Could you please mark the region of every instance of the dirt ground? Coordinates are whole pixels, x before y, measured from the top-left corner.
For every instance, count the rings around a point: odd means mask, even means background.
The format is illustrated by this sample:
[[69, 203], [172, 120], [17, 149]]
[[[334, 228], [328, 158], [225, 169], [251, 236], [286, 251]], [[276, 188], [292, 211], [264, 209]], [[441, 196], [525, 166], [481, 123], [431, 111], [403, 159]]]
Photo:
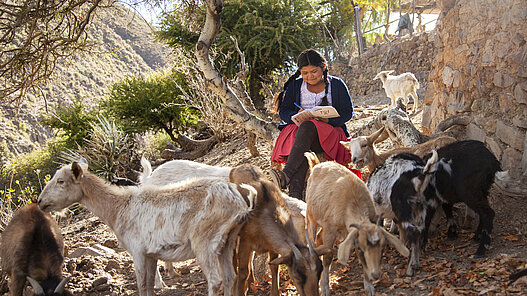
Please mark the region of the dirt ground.
[[[446, 226], [443, 220], [439, 231], [431, 239], [427, 248], [421, 257], [420, 269], [414, 277], [404, 277], [407, 261], [391, 247], [385, 248], [382, 268], [383, 274], [376, 286], [377, 295], [527, 295], [527, 282], [508, 285], [508, 275], [519, 269], [527, 267], [527, 215], [525, 211], [527, 207], [527, 198], [513, 198], [505, 196], [493, 189], [490, 195], [491, 204], [496, 212], [491, 246], [487, 258], [476, 260], [471, 258], [478, 245], [471, 239], [475, 225], [470, 229], [462, 229], [458, 238], [454, 240], [446, 239]], [[61, 224], [69, 254], [65, 261], [66, 274], [73, 276], [67, 287], [77, 295], [97, 296], [101, 295], [137, 295], [135, 277], [132, 260], [128, 253], [122, 249], [112, 231], [102, 222], [86, 210], [81, 210], [81, 214], [63, 220]], [[227, 143], [218, 144], [210, 153], [197, 160], [205, 163], [224, 166], [234, 166], [244, 163], [253, 163], [268, 172], [270, 168], [271, 145], [259, 139], [258, 147], [261, 156], [251, 157], [246, 146], [246, 137], [241, 135]], [[164, 280], [168, 287], [156, 291], [157, 295], [169, 296], [198, 295], [207, 295], [207, 286], [206, 281], [194, 259], [174, 264], [179, 275], [171, 279], [160, 263]], [[346, 266], [333, 262], [330, 277], [332, 295], [364, 295], [362, 283], [362, 268], [354, 253]], [[382, 92], [367, 98], [359, 98], [355, 100], [356, 111], [353, 120], [348, 124], [351, 132], [370, 120], [389, 102]], [[269, 295], [270, 279], [265, 272], [265, 255], [257, 257], [256, 270], [257, 284], [248, 295]], [[296, 295], [294, 286], [290, 284], [286, 270], [281, 270], [281, 295]], [[422, 111], [412, 116], [412, 121], [419, 127]], [[455, 209], [459, 222], [465, 209], [461, 205]]]

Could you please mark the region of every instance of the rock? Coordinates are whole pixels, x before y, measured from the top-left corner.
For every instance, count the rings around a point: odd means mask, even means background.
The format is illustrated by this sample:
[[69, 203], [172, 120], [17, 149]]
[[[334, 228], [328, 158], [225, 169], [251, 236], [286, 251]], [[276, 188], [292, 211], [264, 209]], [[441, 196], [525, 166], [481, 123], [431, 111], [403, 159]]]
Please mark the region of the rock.
[[69, 258], [76, 258], [80, 257], [84, 255], [99, 256], [103, 256], [103, 254], [101, 251], [91, 247], [79, 247], [68, 255]]
[[516, 85], [514, 89], [514, 97], [516, 101], [520, 104], [527, 104], [527, 83], [525, 82], [524, 82]]
[[446, 87], [450, 87], [452, 85], [453, 79], [453, 71], [451, 67], [445, 66], [442, 73], [442, 80]]
[[108, 280], [106, 277], [101, 277], [99, 278], [98, 278], [92, 282], [92, 286], [95, 287], [105, 284], [109, 281]]
[[504, 122], [498, 119], [496, 129], [496, 136], [503, 142], [508, 145], [517, 150], [523, 151], [523, 148], [525, 136], [518, 128], [508, 125]]

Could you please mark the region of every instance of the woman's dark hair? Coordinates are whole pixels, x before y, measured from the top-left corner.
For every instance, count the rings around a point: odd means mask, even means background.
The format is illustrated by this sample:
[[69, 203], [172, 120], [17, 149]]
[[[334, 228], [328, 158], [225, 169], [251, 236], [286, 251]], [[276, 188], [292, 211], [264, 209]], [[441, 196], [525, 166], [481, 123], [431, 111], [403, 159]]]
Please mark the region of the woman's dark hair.
[[328, 73], [327, 66], [327, 62], [323, 55], [318, 51], [314, 49], [307, 49], [302, 52], [298, 57], [297, 62], [298, 70], [291, 76], [289, 78], [284, 85], [282, 90], [278, 97], [278, 106], [280, 105], [283, 99], [284, 94], [287, 89], [288, 85], [293, 81], [301, 75], [300, 70], [301, 68], [309, 65], [323, 68], [326, 66], [324, 72], [323, 70], [323, 75], [325, 83], [325, 95], [322, 100], [321, 105], [325, 106], [329, 104], [327, 98], [329, 84], [327, 74]]

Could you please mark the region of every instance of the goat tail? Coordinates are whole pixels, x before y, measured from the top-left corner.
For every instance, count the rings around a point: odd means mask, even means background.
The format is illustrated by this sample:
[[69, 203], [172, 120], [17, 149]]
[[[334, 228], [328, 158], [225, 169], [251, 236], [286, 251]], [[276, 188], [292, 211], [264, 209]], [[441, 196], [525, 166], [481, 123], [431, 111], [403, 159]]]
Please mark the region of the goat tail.
[[253, 186], [245, 184], [240, 184], [239, 186], [247, 190], [250, 193], [246, 196], [249, 201], [249, 210], [253, 210], [257, 196], [257, 191]]
[[304, 155], [307, 159], [310, 169], [312, 168], [316, 165], [320, 163], [320, 161], [314, 152], [305, 152]]
[[407, 80], [411, 81], [415, 89], [419, 89], [420, 87], [419, 83], [417, 79], [413, 73], [405, 73], [407, 74], [406, 77]]
[[140, 162], [143, 169], [143, 172], [139, 174], [139, 181], [141, 184], [144, 183], [145, 179], [147, 179], [152, 173], [152, 168], [150, 163], [143, 155]]

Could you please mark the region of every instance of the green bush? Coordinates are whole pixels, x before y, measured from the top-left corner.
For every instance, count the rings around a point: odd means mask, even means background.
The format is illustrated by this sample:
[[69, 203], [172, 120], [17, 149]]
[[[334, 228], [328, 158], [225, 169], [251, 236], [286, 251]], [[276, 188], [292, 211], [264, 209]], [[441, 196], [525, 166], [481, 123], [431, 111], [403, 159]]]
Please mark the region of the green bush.
[[199, 111], [190, 107], [186, 103], [181, 97], [183, 93], [180, 88], [186, 89], [186, 77], [183, 73], [177, 72], [173, 73], [162, 73], [151, 76], [145, 79], [138, 77], [129, 77], [113, 85], [107, 100], [101, 102], [100, 107], [108, 116], [116, 119], [125, 131], [132, 133], [141, 133], [149, 131], [156, 132], [162, 130], [168, 134], [175, 143], [178, 133], [185, 130], [196, 123], [199, 118]]
[[60, 165], [57, 163], [59, 151], [63, 149], [60, 139], [56, 140], [50, 140], [43, 148], [28, 154], [23, 154], [13, 158], [0, 168], [0, 196], [4, 202], [7, 199], [12, 200], [16, 205], [23, 201], [33, 198], [35, 199]]
[[71, 106], [65, 106], [57, 105], [50, 115], [48, 114], [42, 114], [42, 124], [58, 131], [57, 136], [64, 142], [64, 146], [70, 149], [74, 149], [83, 143], [84, 139], [89, 138], [91, 131], [90, 125], [95, 121], [98, 110], [87, 111], [86, 108], [80, 100], [75, 100]]

